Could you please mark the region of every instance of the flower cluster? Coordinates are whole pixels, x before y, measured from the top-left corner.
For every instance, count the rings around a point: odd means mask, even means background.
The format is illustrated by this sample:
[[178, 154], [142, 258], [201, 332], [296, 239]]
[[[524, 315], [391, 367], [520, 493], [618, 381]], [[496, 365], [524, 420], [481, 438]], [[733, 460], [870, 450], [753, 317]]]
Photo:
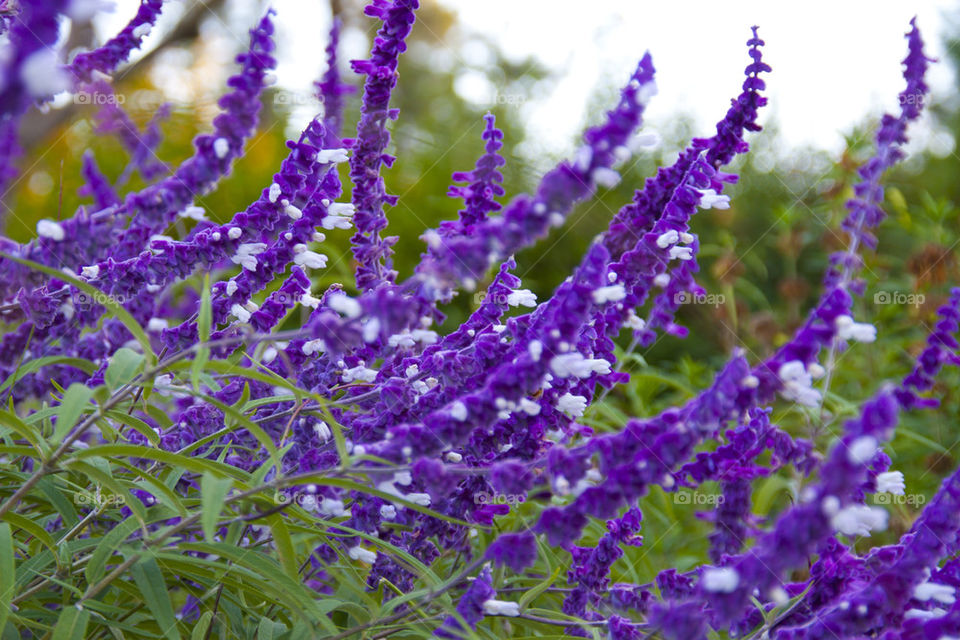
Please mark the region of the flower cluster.
[[[737, 179], [723, 168], [749, 149], [765, 90], [762, 41], [753, 27], [742, 89], [710, 137], [697, 138], [637, 190], [554, 293], [541, 300], [521, 284], [513, 255], [563, 224], [576, 203], [621, 181], [617, 167], [643, 148], [650, 135], [638, 133], [646, 105], [657, 94], [652, 59], [644, 56], [602, 124], [588, 130], [574, 156], [545, 174], [534, 192], [503, 202], [503, 134], [488, 114], [482, 136], [484, 149], [473, 169], [455, 173], [447, 195], [463, 201], [458, 216], [425, 233], [423, 261], [404, 279], [393, 269], [385, 208], [398, 200], [387, 193], [381, 170], [392, 165], [388, 122], [400, 116], [390, 101], [419, 1], [373, 0], [365, 13], [380, 22], [369, 59], [351, 63], [363, 80], [362, 105], [354, 138], [342, 138], [344, 97], [353, 90], [337, 73], [338, 21], [330, 34], [326, 72], [315, 87], [324, 109], [294, 141], [270, 183], [224, 225], [211, 223], [193, 202], [226, 175], [256, 129], [262, 91], [272, 82], [272, 11], [253, 28], [210, 133], [196, 137], [195, 155], [172, 170], [154, 160], [164, 111], [141, 132], [118, 104], [105, 104], [99, 130], [118, 134], [131, 156], [128, 172], [112, 183], [88, 154], [83, 159], [84, 194], [94, 201], [66, 220], [41, 219], [35, 240], [22, 244], [0, 239], [0, 304], [7, 328], [0, 341], [0, 399], [42, 422], [51, 416], [31, 403], [76, 384], [99, 390], [126, 353], [157, 351], [168, 360], [220, 358], [257, 375], [248, 379], [193, 375], [188, 383], [174, 367], [143, 382], [165, 401], [166, 420], [134, 403], [128, 415], [103, 419], [138, 426], [113, 437], [104, 429], [73, 432], [76, 448], [107, 441], [150, 446], [276, 479], [354, 472], [368, 482], [290, 482], [280, 490], [342, 533], [314, 540], [309, 583], [320, 595], [335, 587], [326, 568], [343, 558], [359, 566], [370, 589], [415, 590], [418, 565], [429, 566], [448, 551], [470, 557], [466, 572], [443, 587], [457, 596], [456, 614], [436, 620], [437, 636], [458, 637], [487, 618], [527, 615], [496, 580], [530, 571], [545, 548], [567, 560], [561, 623], [573, 637], [599, 626], [612, 638], [702, 638], [713, 628], [787, 638], [862, 638], [897, 629], [903, 638], [940, 638], [960, 635], [959, 566], [953, 559], [960, 533], [960, 471], [951, 476], [900, 543], [858, 555], [852, 538], [886, 527], [887, 510], [865, 502], [870, 492], [903, 492], [903, 478], [883, 452], [902, 414], [936, 404], [929, 393], [943, 365], [957, 365], [960, 289], [953, 291], [910, 375], [865, 400], [824, 455], [773, 421], [775, 401], [820, 408], [837, 351], [877, 339], [874, 325], [854, 319], [854, 297], [863, 291], [860, 250], [877, 245], [873, 231], [883, 220], [883, 173], [902, 159], [907, 128], [920, 115], [921, 100], [901, 100], [901, 113], [884, 117], [843, 222], [848, 247], [832, 257], [821, 298], [797, 331], [766, 359], [753, 363], [738, 349], [704, 389], [679, 406], [627, 420], [620, 430], [597, 433], [580, 420], [606, 391], [630, 379], [619, 369], [617, 339], [650, 344], [662, 334], [687, 335], [675, 318], [683, 295], [704, 293], [696, 280], [700, 242], [690, 223], [700, 211], [730, 207], [725, 188]], [[0, 176], [11, 176], [18, 122], [31, 106], [61, 91], [112, 92], [109, 76], [149, 32], [164, 3], [144, 0], [132, 22], [102, 47], [63, 63], [57, 48], [57, 17], [84, 3], [30, 2], [9, 28], [11, 53], [2, 58]], [[671, 493], [718, 481], [722, 498], [711, 514], [710, 565], [664, 568], [652, 584], [610, 583], [613, 566], [631, 547], [642, 546], [640, 501], [654, 486]], [[767, 522], [751, 515], [752, 481], [786, 468], [808, 479], [797, 503]], [[356, 282], [316, 289], [314, 276], [328, 267], [321, 242], [351, 228]], [[472, 538], [534, 496], [550, 500], [526, 530], [502, 532], [479, 550]], [[489, 277], [485, 298], [461, 325], [440, 333], [443, 304]], [[924, 95], [927, 60], [917, 25], [910, 24], [904, 95]], [[196, 490], [202, 475], [186, 470], [171, 491]], [[591, 520], [605, 521], [605, 532], [591, 545], [583, 535]], [[178, 218], [196, 222], [179, 238], [164, 233]], [[138, 484], [137, 497], [150, 509], [157, 499], [148, 484]], [[120, 195], [134, 169], [149, 184]], [[338, 164], [349, 165], [350, 201], [345, 201]], [[236, 544], [261, 544], [256, 527], [247, 527]], [[280, 330], [294, 309], [304, 310], [294, 329]], [[199, 612], [192, 595], [180, 615], [192, 620]], [[772, 626], [766, 613], [793, 601]], [[131, 456], [130, 466], [149, 476], [145, 460]], [[796, 582], [790, 572], [811, 564], [808, 577]], [[181, 292], [209, 273], [196, 295]], [[374, 540], [404, 552], [398, 556], [370, 543]]]

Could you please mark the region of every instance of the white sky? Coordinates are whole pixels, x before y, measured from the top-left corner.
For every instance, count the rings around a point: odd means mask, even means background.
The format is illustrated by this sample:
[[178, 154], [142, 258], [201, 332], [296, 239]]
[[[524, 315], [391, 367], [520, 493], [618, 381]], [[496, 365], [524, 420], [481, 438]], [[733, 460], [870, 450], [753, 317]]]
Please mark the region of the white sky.
[[[437, 0], [459, 13], [463, 37], [475, 32], [495, 40], [510, 58], [520, 59], [533, 54], [557, 75], [543, 95], [526, 95], [516, 113], [525, 119], [532, 134], [552, 152], [569, 152], [571, 137], [589, 119], [585, 107], [594, 91], [626, 80], [645, 50], [652, 52], [660, 91], [647, 110], [647, 120], [652, 128], [681, 112], [693, 115], [700, 135], [709, 133], [738, 91], [748, 59], [745, 46], [751, 24], [758, 24], [766, 45], [763, 58], [774, 68], [767, 76], [769, 103], [762, 120], [775, 119], [788, 147], [809, 144], [837, 151], [842, 148], [842, 134], [866, 117], [894, 107], [902, 86], [900, 63], [906, 52], [905, 34], [910, 18], [916, 14], [932, 55], [943, 59], [942, 34], [953, 21], [960, 21], [960, 8], [945, 0], [809, 0], [801, 4], [770, 0], [644, 2], [625, 0]], [[273, 0], [277, 10], [280, 84], [294, 91], [305, 91], [323, 67], [324, 33], [328, 25], [327, 0]], [[240, 8], [220, 38], [246, 38], [246, 31], [264, 7], [263, 2], [234, 0], [231, 6]], [[935, 65], [929, 76], [935, 99], [954, 95], [952, 72], [946, 64]], [[105, 31], [120, 26], [136, 11], [137, 0], [117, 0], [118, 11], [101, 25]], [[951, 139], [922, 127], [917, 138], [943, 153], [952, 149]], [[367, 43], [358, 33], [345, 39], [343, 58], [364, 57]], [[466, 80], [457, 87], [467, 97], [485, 101], [494, 89]], [[448, 58], [475, 61], [469, 50], [455, 51]], [[172, 12], [178, 13], [183, 0], [173, 0]], [[229, 61], [229, 47], [224, 47], [224, 62]]]

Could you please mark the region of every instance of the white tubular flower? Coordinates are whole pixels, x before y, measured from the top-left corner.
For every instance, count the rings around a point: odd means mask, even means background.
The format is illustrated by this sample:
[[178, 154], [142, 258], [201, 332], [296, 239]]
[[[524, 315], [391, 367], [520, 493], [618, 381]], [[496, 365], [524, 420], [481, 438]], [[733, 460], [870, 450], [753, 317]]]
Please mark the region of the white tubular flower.
[[657, 237], [656, 243], [659, 248], [664, 249], [677, 243], [680, 238], [680, 233], [672, 229], [664, 233]]
[[626, 291], [623, 285], [618, 284], [596, 288], [592, 293], [592, 297], [595, 304], [603, 304], [609, 302], [614, 302], [622, 300], [626, 297]]
[[294, 263], [301, 266], [311, 269], [320, 269], [326, 267], [327, 261], [327, 256], [308, 250], [304, 250], [294, 255]]
[[299, 300], [301, 305], [315, 309], [320, 305], [321, 301], [320, 299], [313, 296], [309, 293], [304, 293]]
[[693, 256], [692, 251], [689, 247], [672, 246], [669, 251], [669, 259], [671, 260], [678, 259], [684, 261], [692, 260]]
[[739, 584], [739, 575], [736, 570], [730, 567], [724, 567], [722, 568], [709, 568], [704, 570], [701, 579], [701, 583], [705, 591], [723, 593], [731, 593], [736, 589]]
[[528, 289], [520, 289], [511, 292], [507, 297], [507, 302], [509, 306], [522, 306], [531, 308], [536, 306], [537, 300], [536, 295]]
[[216, 155], [219, 159], [223, 159], [229, 154], [230, 148], [229, 141], [222, 137], [216, 139], [213, 144], [213, 148]]
[[882, 508], [864, 505], [854, 504], [841, 509], [831, 517], [831, 524], [835, 530], [846, 535], [852, 536], [856, 535], [869, 536], [872, 530], [882, 530], [886, 528], [889, 516], [888, 512]]
[[320, 150], [317, 155], [317, 162], [322, 164], [331, 163], [340, 163], [348, 161], [349, 159], [348, 151], [343, 148]]
[[349, 549], [348, 555], [351, 559], [360, 561], [369, 564], [375, 563], [377, 557], [377, 553], [364, 549], [358, 545]]
[[903, 473], [899, 471], [890, 471], [881, 473], [876, 476], [876, 491], [879, 493], [890, 493], [896, 495], [905, 495], [905, 481]]
[[956, 600], [955, 593], [955, 588], [949, 585], [927, 582], [923, 582], [915, 587], [913, 593], [913, 597], [918, 600], [923, 601], [935, 600], [938, 602], [949, 605], [953, 604]]
[[376, 379], [378, 371], [371, 369], [361, 365], [347, 369], [345, 369], [342, 374], [343, 383], [349, 383], [355, 381], [372, 382]]
[[304, 343], [301, 348], [301, 352], [305, 355], [309, 356], [321, 352], [325, 351], [325, 342], [321, 339], [315, 339]]
[[700, 207], [704, 209], [729, 209], [730, 205], [730, 200], [729, 196], [716, 194], [718, 193], [712, 189], [709, 189], [701, 191]]
[[231, 314], [235, 317], [241, 322], [249, 322], [252, 313], [239, 304], [233, 304], [231, 307]]
[[861, 436], [852, 442], [848, 451], [848, 460], [854, 464], [864, 464], [873, 459], [877, 452], [879, 444], [877, 440], [871, 436]]
[[590, 377], [594, 373], [605, 375], [609, 374], [611, 370], [611, 364], [604, 359], [594, 358], [586, 358], [578, 352], [557, 355], [550, 360], [550, 368], [557, 377], [562, 378], [573, 376], [583, 379]]
[[282, 192], [281, 187], [276, 183], [272, 183], [269, 188], [268, 193], [268, 198], [271, 203], [276, 203], [280, 196]]
[[206, 212], [202, 207], [194, 206], [189, 206], [177, 213], [180, 217], [194, 220], [199, 222], [206, 220]]
[[462, 422], [466, 420], [468, 414], [466, 405], [460, 401], [456, 401], [451, 405], [450, 412], [451, 417], [460, 422]]
[[90, 266], [85, 266], [81, 267], [81, 275], [82, 277], [90, 280], [95, 279], [99, 276], [100, 269], [99, 265], [94, 265]]
[[483, 602], [482, 606], [485, 614], [492, 616], [505, 616], [514, 617], [519, 616], [519, 603], [515, 602], [504, 601], [493, 599], [489, 599]]
[[47, 238], [60, 243], [65, 238], [65, 231], [60, 223], [47, 219], [42, 219], [37, 222], [36, 229], [38, 236]]
[[837, 330], [837, 337], [842, 340], [850, 340], [858, 342], [870, 343], [876, 341], [876, 327], [868, 323], [856, 323], [850, 316], [842, 315], [835, 318], [835, 326]]
[[330, 308], [349, 318], [355, 318], [361, 315], [362, 309], [358, 301], [342, 293], [334, 293], [328, 297], [328, 304]]
[[567, 392], [557, 400], [557, 409], [571, 417], [578, 418], [584, 414], [587, 406], [587, 400], [584, 396], [576, 395]]
[[613, 169], [605, 167], [597, 167], [591, 174], [593, 181], [597, 184], [606, 188], [614, 188], [620, 183], [621, 177], [619, 173]]

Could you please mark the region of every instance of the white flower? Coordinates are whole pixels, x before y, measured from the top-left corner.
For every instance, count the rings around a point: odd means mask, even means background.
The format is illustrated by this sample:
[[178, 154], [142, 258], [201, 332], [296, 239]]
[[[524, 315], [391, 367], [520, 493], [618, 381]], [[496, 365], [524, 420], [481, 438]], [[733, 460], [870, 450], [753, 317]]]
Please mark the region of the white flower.
[[249, 311], [239, 304], [233, 304], [231, 307], [231, 314], [235, 317], [242, 322], [248, 322], [252, 314]]
[[265, 243], [243, 243], [238, 246], [236, 255], [231, 257], [231, 261], [242, 266], [245, 269], [252, 271], [256, 270], [258, 262], [255, 256], [260, 253], [266, 250], [267, 246]]
[[178, 216], [198, 221], [202, 221], [206, 220], [206, 212], [202, 207], [194, 206], [189, 206], [178, 213]]
[[321, 514], [334, 517], [337, 517], [344, 514], [345, 510], [343, 501], [329, 498], [323, 498], [320, 503], [319, 508]]
[[132, 32], [133, 37], [139, 40], [143, 38], [149, 34], [151, 30], [152, 25], [148, 23], [138, 25]]
[[358, 301], [342, 293], [334, 293], [328, 297], [328, 304], [330, 308], [347, 317], [351, 318], [355, 318], [361, 315], [362, 309]]
[[664, 273], [660, 273], [654, 277], [653, 284], [661, 288], [665, 288], [669, 284], [670, 280], [669, 274]]
[[158, 332], [168, 328], [168, 320], [162, 318], [152, 317], [148, 322], [147, 326], [147, 330], [153, 332]]
[[615, 302], [626, 298], [626, 291], [623, 285], [619, 284], [615, 284], [597, 288], [592, 292], [592, 296], [594, 303], [599, 305], [608, 302]]
[[387, 520], [395, 520], [397, 513], [395, 505], [382, 505], [380, 508], [380, 515], [382, 519]]
[[874, 342], [876, 338], [876, 327], [868, 323], [860, 323], [854, 322], [850, 316], [842, 315], [835, 318], [835, 326], [837, 330], [837, 337], [842, 340], [850, 340], [867, 343]]
[[904, 619], [911, 619], [930, 620], [942, 617], [946, 615], [947, 611], [939, 607], [928, 611], [914, 608], [907, 610], [904, 614]]
[[313, 269], [320, 269], [325, 267], [327, 263], [327, 256], [308, 250], [304, 250], [294, 255], [294, 264]]
[[921, 601], [928, 601], [932, 599], [944, 604], [952, 604], [956, 601], [955, 592], [955, 588], [949, 585], [940, 584], [927, 582], [923, 582], [914, 588], [913, 597]]
[[550, 362], [550, 368], [555, 375], [562, 378], [573, 376], [583, 379], [590, 377], [594, 373], [605, 375], [610, 374], [612, 364], [604, 359], [594, 358], [586, 358], [580, 353], [574, 352], [559, 355], [552, 358]]
[[505, 616], [514, 617], [519, 616], [519, 603], [515, 602], [504, 601], [493, 599], [488, 599], [482, 603], [484, 614], [494, 616]]
[[450, 413], [451, 417], [460, 422], [466, 420], [468, 414], [466, 405], [460, 401], [456, 401], [451, 405], [450, 409]]
[[751, 374], [746, 376], [740, 381], [740, 385], [744, 388], [751, 389], [757, 388], [759, 385], [759, 379], [755, 376]]
[[861, 436], [852, 442], [848, 451], [848, 460], [854, 464], [864, 464], [872, 460], [877, 451], [878, 445], [877, 440], [871, 436]]
[[645, 326], [645, 321], [636, 315], [635, 310], [631, 309], [628, 312], [626, 319], [623, 326], [631, 329], [635, 331], [641, 331]]
[[882, 493], [890, 493], [896, 495], [904, 495], [905, 491], [905, 482], [903, 473], [899, 471], [880, 472], [876, 477], [876, 482], [877, 492]]
[[236, 281], [231, 279], [226, 282], [225, 288], [225, 292], [227, 296], [231, 296], [238, 290], [238, 285]]
[[100, 270], [99, 265], [93, 265], [91, 266], [85, 266], [81, 267], [81, 276], [87, 279], [95, 279], [99, 276]]
[[325, 344], [323, 339], [315, 339], [304, 343], [301, 348], [301, 352], [305, 355], [309, 356], [319, 352], [325, 351]]
[[362, 365], [347, 369], [343, 370], [342, 375], [343, 382], [348, 383], [358, 380], [365, 382], [372, 382], [376, 379], [378, 371], [370, 369]]
[[567, 392], [557, 400], [557, 409], [573, 418], [581, 417], [585, 412], [587, 404], [587, 400], [584, 396], [576, 395]]
[[780, 391], [783, 397], [804, 406], [815, 407], [819, 405], [821, 398], [820, 392], [812, 387], [812, 378], [801, 360], [795, 360], [782, 364], [777, 374], [783, 382], [783, 387]]
[[680, 237], [679, 233], [675, 230], [672, 229], [664, 233], [657, 237], [656, 243], [659, 248], [664, 249], [679, 242]]
[[271, 203], [276, 203], [282, 192], [280, 186], [276, 183], [272, 183], [269, 188], [268, 193], [268, 198]]
[[693, 256], [692, 251], [689, 247], [672, 246], [669, 251], [669, 260], [677, 259], [684, 260], [682, 261], [692, 260]]
[[364, 549], [358, 545], [349, 549], [348, 555], [351, 559], [360, 561], [368, 564], [372, 564], [376, 561], [377, 553]]
[[70, 89], [70, 78], [60, 64], [56, 54], [53, 49], [43, 46], [25, 59], [21, 67], [21, 78], [28, 93], [35, 98], [45, 98]]
[[339, 163], [348, 161], [349, 158], [347, 150], [343, 148], [338, 148], [336, 149], [320, 150], [317, 155], [317, 162], [322, 164], [329, 163]]
[[619, 173], [613, 169], [605, 167], [599, 167], [594, 169], [591, 175], [594, 182], [604, 187], [609, 188], [615, 187], [619, 184], [621, 177]]
[[462, 461], [462, 455], [459, 453], [450, 451], [446, 453], [445, 457], [447, 461], [454, 463], [458, 463]]
[[299, 300], [300, 304], [314, 309], [318, 308], [321, 301], [320, 299], [313, 296], [309, 293], [304, 293]]
[[883, 508], [857, 504], [841, 508], [831, 519], [831, 524], [835, 530], [849, 536], [858, 535], [869, 536], [872, 530], [882, 530], [886, 528], [889, 515]]
[[709, 592], [732, 593], [737, 587], [739, 583], [739, 575], [736, 570], [730, 567], [724, 567], [722, 568], [709, 568], [704, 570], [702, 575], [701, 582], [704, 590]]
[[527, 398], [522, 398], [519, 404], [519, 408], [525, 413], [531, 416], [535, 416], [539, 414], [541, 410], [540, 404], [534, 401]]
[[662, 140], [661, 136], [655, 132], [636, 134], [628, 143], [631, 151], [635, 153], [645, 150], [654, 149], [658, 147], [661, 144]]
[[528, 351], [530, 355], [534, 362], [539, 362], [543, 351], [543, 345], [541, 341], [537, 340], [532, 340], [528, 346]]
[[216, 155], [219, 159], [225, 158], [228, 154], [230, 150], [230, 146], [228, 141], [224, 138], [220, 137], [215, 140], [213, 144], [213, 148]]
[[730, 200], [729, 196], [723, 195], [718, 195], [717, 192], [711, 189], [701, 191], [700, 208], [709, 209], [713, 208], [718, 209], [729, 209], [730, 205]]
[[510, 292], [507, 297], [507, 302], [509, 306], [515, 306], [535, 307], [537, 299], [535, 294], [529, 290], [525, 289], [521, 289]]
[[297, 207], [291, 204], [287, 204], [284, 208], [284, 211], [288, 217], [289, 217], [293, 220], [299, 220], [303, 215], [302, 211]]
[[318, 439], [322, 442], [326, 442], [332, 437], [332, 433], [329, 427], [325, 422], [321, 421], [317, 421], [313, 426], [313, 430]]
[[227, 234], [230, 239], [239, 239], [242, 234], [242, 230], [238, 227], [232, 227], [228, 230]]
[[38, 235], [58, 242], [63, 240], [65, 236], [65, 231], [60, 223], [47, 219], [42, 219], [37, 222], [36, 229]]

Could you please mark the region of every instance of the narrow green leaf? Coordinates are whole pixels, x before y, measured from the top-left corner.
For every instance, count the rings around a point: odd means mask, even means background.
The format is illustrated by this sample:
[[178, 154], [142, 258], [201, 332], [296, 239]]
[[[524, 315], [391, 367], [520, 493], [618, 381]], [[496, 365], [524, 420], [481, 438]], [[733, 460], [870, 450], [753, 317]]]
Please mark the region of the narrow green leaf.
[[173, 640], [179, 640], [180, 636], [177, 628], [176, 619], [167, 588], [166, 581], [154, 557], [145, 557], [136, 563], [131, 569], [134, 580], [145, 603], [153, 615], [164, 636]]
[[13, 539], [10, 525], [3, 521], [0, 525], [0, 632], [4, 629], [11, 610], [11, 602], [14, 596], [15, 584], [15, 563]]
[[120, 348], [114, 355], [110, 357], [109, 365], [105, 373], [105, 381], [108, 388], [114, 391], [128, 383], [136, 376], [145, 361], [144, 355], [128, 348]]
[[77, 423], [81, 415], [93, 406], [88, 404], [93, 395], [94, 390], [81, 383], [72, 383], [64, 395], [56, 413], [57, 419], [53, 437], [53, 441], [59, 443]]
[[72, 606], [67, 606], [62, 609], [52, 635], [52, 640], [81, 640], [85, 637], [90, 615], [89, 611]]
[[201, 522], [205, 538], [209, 542], [213, 541], [217, 523], [222, 510], [224, 501], [232, 484], [230, 478], [219, 478], [210, 473], [204, 473], [201, 482]]
[[73, 367], [81, 370], [88, 374], [94, 373], [98, 367], [94, 363], [84, 359], [61, 356], [49, 356], [34, 359], [24, 364], [6, 379], [0, 387], [0, 392], [4, 391], [9, 387], [25, 376], [35, 372], [44, 367], [58, 364]]
[[212, 622], [213, 612], [211, 611], [205, 611], [200, 617], [195, 625], [191, 635], [191, 640], [202, 640], [206, 637], [207, 631]]

